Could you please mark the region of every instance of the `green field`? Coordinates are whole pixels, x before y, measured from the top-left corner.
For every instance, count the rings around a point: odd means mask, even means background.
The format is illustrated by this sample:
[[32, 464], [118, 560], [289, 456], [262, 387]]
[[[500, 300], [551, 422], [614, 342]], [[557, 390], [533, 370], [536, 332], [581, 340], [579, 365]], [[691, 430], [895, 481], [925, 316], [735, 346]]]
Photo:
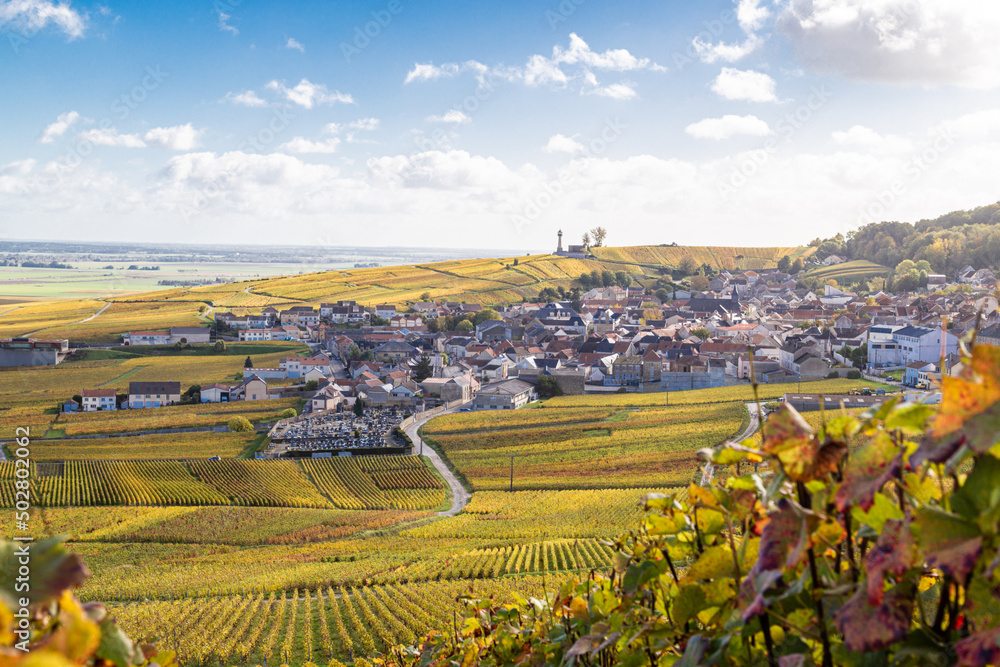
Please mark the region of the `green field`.
[[836, 280], [840, 285], [847, 286], [860, 281], [865, 281], [877, 277], [885, 277], [893, 273], [893, 269], [865, 260], [855, 260], [831, 266], [814, 269], [807, 272], [807, 277], [812, 277], [822, 282], [832, 279]]

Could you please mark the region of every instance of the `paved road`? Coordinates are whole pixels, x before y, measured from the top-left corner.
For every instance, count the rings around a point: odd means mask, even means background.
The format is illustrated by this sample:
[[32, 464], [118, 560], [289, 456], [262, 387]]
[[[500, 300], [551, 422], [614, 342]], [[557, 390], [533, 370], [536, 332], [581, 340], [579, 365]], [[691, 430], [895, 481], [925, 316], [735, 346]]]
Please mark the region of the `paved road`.
[[[452, 493], [452, 505], [450, 509], [439, 513], [444, 516], [456, 516], [469, 501], [470, 495], [448, 467], [444, 463], [440, 456], [434, 449], [427, 445], [423, 450], [423, 454], [428, 457], [437, 470], [449, 485]], [[422, 441], [419, 434], [420, 427], [434, 417], [429, 417], [418, 421], [405, 430], [413, 443], [415, 452], [420, 452]], [[462, 405], [437, 415], [452, 413], [461, 409], [465, 405]]]
[[[750, 417], [750, 421], [746, 429], [738, 436], [733, 440], [737, 443], [741, 443], [744, 440], [754, 435], [760, 426], [760, 415], [758, 412], [758, 404], [755, 402], [746, 404]], [[714, 465], [708, 462], [704, 467], [700, 486], [707, 486], [709, 481], [714, 473]]]

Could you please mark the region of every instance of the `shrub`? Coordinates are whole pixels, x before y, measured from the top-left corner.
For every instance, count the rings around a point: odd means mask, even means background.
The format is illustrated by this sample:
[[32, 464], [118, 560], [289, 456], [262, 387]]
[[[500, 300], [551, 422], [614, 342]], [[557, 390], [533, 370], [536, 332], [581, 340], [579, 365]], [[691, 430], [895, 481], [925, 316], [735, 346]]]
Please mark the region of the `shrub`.
[[834, 379], [839, 378], [839, 372], [835, 370], [831, 370], [826, 377], [828, 378], [826, 379]]
[[297, 414], [296, 410], [292, 408], [288, 408], [280, 413], [280, 418], [292, 418], [298, 415]]
[[228, 419], [227, 426], [231, 432], [250, 432], [254, 430], [254, 428], [250, 421], [244, 417], [240, 416], [236, 416]]
[[862, 378], [862, 374], [860, 370], [852, 369], [847, 372], [846, 379], [858, 380]]

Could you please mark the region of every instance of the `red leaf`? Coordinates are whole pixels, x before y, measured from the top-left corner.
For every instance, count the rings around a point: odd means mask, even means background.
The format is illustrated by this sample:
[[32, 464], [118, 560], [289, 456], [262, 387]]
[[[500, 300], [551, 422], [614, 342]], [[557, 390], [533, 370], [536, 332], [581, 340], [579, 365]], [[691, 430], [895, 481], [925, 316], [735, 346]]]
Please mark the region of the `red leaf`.
[[1000, 627], [978, 633], [960, 641], [955, 645], [960, 667], [983, 667], [1000, 663]]
[[877, 651], [905, 638], [910, 629], [913, 612], [914, 587], [909, 584], [901, 584], [885, 594], [882, 603], [878, 605], [871, 605], [864, 589], [860, 588], [834, 616], [834, 620], [843, 636], [848, 649], [858, 653]]
[[844, 479], [834, 499], [839, 511], [843, 512], [851, 505], [857, 504], [862, 510], [867, 511], [873, 506], [875, 494], [899, 471], [902, 459], [902, 452], [892, 441], [889, 435], [881, 431], [869, 444], [863, 447], [851, 457], [844, 471]]
[[779, 502], [776, 510], [768, 514], [769, 521], [762, 532], [757, 565], [759, 571], [776, 570], [793, 567], [798, 563], [808, 545], [808, 530], [805, 518], [788, 499], [782, 498]]
[[868, 551], [865, 558], [865, 564], [867, 575], [867, 592], [869, 604], [874, 605], [882, 604], [885, 574], [903, 575], [912, 565], [914, 560], [914, 539], [909, 525], [900, 520], [890, 519], [885, 522], [883, 530], [875, 546]]

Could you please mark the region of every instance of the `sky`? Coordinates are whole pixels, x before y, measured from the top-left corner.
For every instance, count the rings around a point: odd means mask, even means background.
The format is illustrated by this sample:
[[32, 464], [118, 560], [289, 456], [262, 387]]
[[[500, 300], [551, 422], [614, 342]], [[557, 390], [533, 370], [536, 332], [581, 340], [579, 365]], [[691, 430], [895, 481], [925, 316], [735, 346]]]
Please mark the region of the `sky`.
[[0, 0], [0, 86], [4, 99], [0, 138], [0, 239], [506, 248], [551, 251], [559, 228], [571, 243], [596, 224], [607, 228], [609, 245], [659, 244], [793, 246], [883, 220], [911, 221], [996, 202], [1000, 168], [1000, 4], [978, 0], [549, 0], [493, 2], [186, 0], [162, 2]]

